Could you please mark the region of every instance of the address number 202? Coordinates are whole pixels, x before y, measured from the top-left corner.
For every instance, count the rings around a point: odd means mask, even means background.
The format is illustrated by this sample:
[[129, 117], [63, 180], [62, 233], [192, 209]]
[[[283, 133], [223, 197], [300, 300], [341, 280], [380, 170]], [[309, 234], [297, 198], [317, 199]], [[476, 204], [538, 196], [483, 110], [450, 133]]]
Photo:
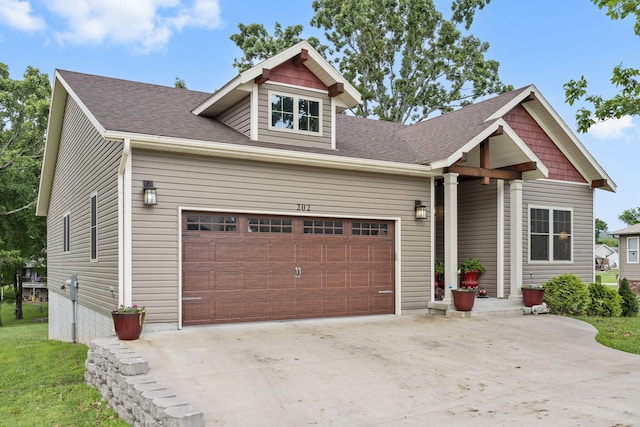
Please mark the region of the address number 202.
[[299, 204], [301, 203], [297, 204], [297, 211], [307, 212], [311, 211], [311, 205], [309, 204]]

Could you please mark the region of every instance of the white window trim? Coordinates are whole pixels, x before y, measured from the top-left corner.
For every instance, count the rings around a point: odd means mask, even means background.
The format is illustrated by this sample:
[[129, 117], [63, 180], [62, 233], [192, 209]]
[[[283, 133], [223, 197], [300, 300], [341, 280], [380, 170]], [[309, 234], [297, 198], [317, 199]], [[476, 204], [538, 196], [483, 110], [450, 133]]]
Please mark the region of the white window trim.
[[[627, 246], [626, 250], [627, 254], [627, 264], [636, 264], [640, 263], [640, 246], [639, 237], [635, 236], [637, 237], [627, 237]], [[629, 243], [632, 239], [636, 241], [635, 250], [637, 252], [636, 259], [635, 261], [631, 261], [630, 258], [630, 247]]]
[[[528, 205], [527, 231], [528, 237], [528, 263], [533, 264], [571, 264], [574, 262], [575, 232], [575, 221], [573, 207], [546, 206], [536, 205]], [[549, 247], [549, 260], [532, 260], [531, 257], [532, 250], [531, 249], [532, 242], [531, 235], [531, 213], [532, 209], [540, 209], [549, 211], [550, 232]], [[553, 229], [553, 210], [566, 211], [570, 212], [571, 218], [571, 225], [572, 233], [568, 236], [572, 237], [570, 252], [570, 260], [553, 260], [553, 238], [554, 234]]]
[[71, 232], [70, 211], [66, 211], [62, 216], [63, 222], [63, 253], [71, 253], [71, 241], [70, 243], [71, 236]]
[[[321, 137], [323, 136], [323, 99], [303, 95], [299, 95], [290, 93], [271, 90], [268, 90], [268, 114], [267, 118], [268, 122], [268, 129], [273, 131], [286, 132]], [[293, 119], [294, 129], [283, 128], [272, 126], [272, 104], [271, 100], [273, 95], [288, 97], [292, 97], [294, 100], [294, 121]], [[308, 131], [298, 129], [298, 111], [296, 107], [300, 99], [312, 101], [319, 103], [319, 128], [318, 132]]]
[[[89, 213], [90, 214], [89, 223], [90, 227], [89, 228], [89, 257], [91, 262], [98, 262], [98, 225], [99, 221], [98, 210], [98, 196], [97, 192], [93, 192], [89, 197], [89, 202], [90, 206]], [[96, 208], [95, 215], [96, 219], [95, 230], [95, 242], [93, 240], [92, 235], [92, 229], [93, 227], [91, 223], [92, 211], [92, 207], [91, 202], [94, 196], [96, 200]], [[94, 243], [96, 248], [95, 253], [96, 255], [94, 259], [92, 256], [92, 247]]]

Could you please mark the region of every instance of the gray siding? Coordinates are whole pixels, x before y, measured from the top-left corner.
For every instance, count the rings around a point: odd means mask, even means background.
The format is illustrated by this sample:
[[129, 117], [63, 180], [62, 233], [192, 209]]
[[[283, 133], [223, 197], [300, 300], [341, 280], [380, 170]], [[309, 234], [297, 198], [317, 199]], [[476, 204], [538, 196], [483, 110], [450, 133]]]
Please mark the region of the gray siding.
[[[50, 292], [66, 295], [60, 288], [71, 274], [77, 274], [80, 283], [78, 303], [87, 308], [106, 314], [113, 308], [113, 301], [107, 289], [111, 285], [118, 289], [118, 245], [117, 172], [122, 150], [122, 143], [103, 139], [89, 121], [75, 102], [70, 97], [66, 108], [47, 221], [48, 280]], [[98, 211], [98, 261], [90, 262], [90, 195], [97, 191]], [[63, 254], [63, 214], [70, 211], [71, 251]]]
[[640, 237], [637, 235], [620, 235], [619, 238], [619, 275], [620, 279], [626, 278], [631, 281], [640, 281], [640, 263], [627, 263], [627, 255], [628, 245], [627, 238], [632, 237]]
[[[258, 139], [261, 141], [269, 142], [321, 148], [331, 148], [331, 101], [327, 94], [316, 91], [306, 91], [302, 89], [266, 83], [259, 86], [258, 104]], [[304, 133], [281, 130], [269, 130], [270, 119], [269, 114], [269, 108], [270, 100], [268, 96], [269, 89], [281, 93], [305, 96], [322, 100], [322, 136], [317, 136], [310, 133]]]
[[[429, 238], [429, 220], [417, 221], [414, 217], [414, 199], [420, 199], [429, 207], [429, 180], [422, 179], [315, 168], [160, 153], [140, 150], [133, 150], [133, 218], [132, 223], [133, 299], [152, 308], [150, 321], [165, 322], [178, 322], [179, 244], [179, 207], [240, 212], [258, 212], [297, 215], [297, 203], [310, 204], [312, 214], [341, 217], [367, 217], [378, 218], [401, 217], [401, 250], [402, 310], [424, 309], [431, 297]], [[142, 181], [146, 179], [153, 179], [158, 192], [158, 206], [145, 208], [142, 203]]]
[[[594, 268], [594, 231], [593, 190], [587, 185], [574, 184], [555, 181], [538, 180], [526, 182], [523, 187], [523, 283], [531, 283], [529, 272], [533, 272], [533, 283], [542, 283], [555, 276], [566, 273], [576, 274], [587, 284], [593, 282]], [[573, 259], [572, 263], [529, 263], [529, 209], [530, 205], [555, 208], [573, 209], [572, 224], [573, 228], [572, 233]]]
[[223, 123], [248, 137], [251, 137], [251, 119], [250, 96], [247, 97], [219, 115], [217, 119]]
[[470, 258], [478, 258], [487, 271], [479, 276], [479, 286], [484, 287], [494, 297], [497, 291], [497, 186], [494, 179], [489, 185], [482, 185], [479, 180], [471, 180], [458, 183], [458, 257], [460, 261]]

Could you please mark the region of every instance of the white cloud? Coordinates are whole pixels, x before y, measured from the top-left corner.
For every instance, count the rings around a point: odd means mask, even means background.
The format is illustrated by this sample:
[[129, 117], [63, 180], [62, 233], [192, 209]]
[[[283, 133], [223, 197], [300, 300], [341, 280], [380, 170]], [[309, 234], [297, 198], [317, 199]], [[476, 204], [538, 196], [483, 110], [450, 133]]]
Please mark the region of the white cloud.
[[589, 129], [588, 133], [593, 135], [594, 137], [607, 140], [614, 139], [619, 139], [628, 136], [629, 131], [636, 129], [631, 116], [626, 116], [619, 119], [614, 118], [599, 122], [598, 122]]
[[0, 24], [5, 24], [20, 31], [31, 32], [42, 30], [45, 28], [45, 22], [43, 18], [34, 15], [29, 1], [23, 0], [0, 0]]
[[188, 27], [197, 27], [209, 29], [217, 28], [220, 24], [220, 12], [218, 0], [195, 0], [184, 6], [180, 0], [48, 0], [47, 6], [51, 12], [60, 17], [66, 25], [65, 29], [55, 32], [55, 38], [61, 44], [70, 44], [81, 45], [85, 44], [98, 45], [105, 43], [133, 46], [136, 51], [149, 52], [162, 50], [167, 44], [174, 33]]

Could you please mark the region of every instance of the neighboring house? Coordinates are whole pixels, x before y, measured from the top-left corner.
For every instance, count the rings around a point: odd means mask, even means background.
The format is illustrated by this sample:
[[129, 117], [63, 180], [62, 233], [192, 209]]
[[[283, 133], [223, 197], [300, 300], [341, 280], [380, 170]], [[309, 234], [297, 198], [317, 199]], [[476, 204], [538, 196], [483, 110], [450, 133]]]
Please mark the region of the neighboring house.
[[533, 85], [410, 126], [341, 114], [360, 103], [360, 93], [305, 41], [242, 73], [212, 94], [56, 70], [37, 213], [48, 216], [49, 337], [70, 341], [73, 305], [62, 286], [73, 273], [78, 277], [77, 338], [84, 343], [96, 336], [112, 334], [110, 284], [117, 289], [118, 303], [147, 306], [147, 330], [155, 330], [210, 323], [427, 312], [433, 301], [434, 260], [444, 260], [447, 303], [458, 281], [456, 264], [467, 257], [479, 258], [487, 269], [479, 281], [492, 297], [521, 298], [520, 286], [532, 272], [539, 283], [561, 273], [575, 273], [588, 283], [594, 280], [594, 189], [616, 190], [613, 182]]
[[596, 269], [601, 269], [601, 270], [613, 268], [617, 268], [619, 263], [619, 259], [618, 255], [617, 248], [612, 248], [605, 244], [599, 244], [595, 246], [594, 253], [596, 261]]
[[22, 271], [22, 297], [24, 301], [44, 302], [48, 302], [48, 291], [46, 278], [41, 275], [35, 267], [35, 263], [31, 262], [25, 266]]
[[637, 290], [640, 283], [640, 224], [636, 224], [611, 233], [619, 239], [619, 279], [627, 278], [631, 284], [632, 288]]

